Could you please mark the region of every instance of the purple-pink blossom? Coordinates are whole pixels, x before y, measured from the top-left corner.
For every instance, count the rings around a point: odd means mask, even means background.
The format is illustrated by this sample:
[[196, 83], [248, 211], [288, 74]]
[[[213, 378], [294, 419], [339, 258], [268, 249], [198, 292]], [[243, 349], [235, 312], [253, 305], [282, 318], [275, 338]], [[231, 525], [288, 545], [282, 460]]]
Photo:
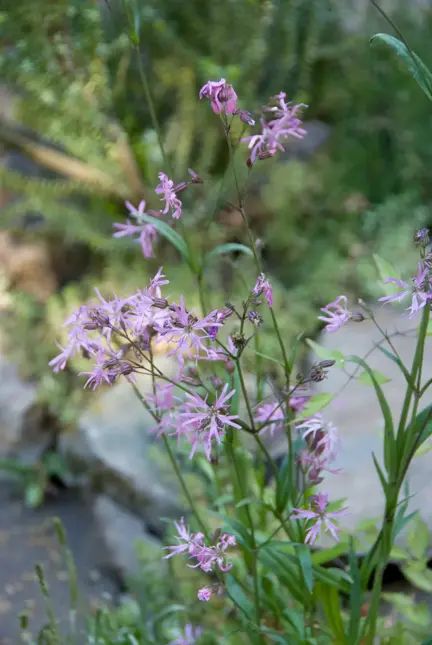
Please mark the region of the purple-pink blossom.
[[411, 304], [406, 311], [409, 311], [409, 318], [412, 318], [418, 311], [426, 306], [432, 299], [432, 294], [429, 290], [429, 286], [427, 277], [429, 270], [427, 266], [422, 267], [422, 263], [418, 263], [418, 268], [417, 275], [412, 278], [412, 285], [402, 280], [390, 277], [385, 280], [385, 282], [394, 284], [399, 287], [399, 291], [392, 295], [379, 298], [379, 301], [386, 303], [393, 302], [399, 302], [407, 297], [411, 296]]
[[213, 112], [220, 115], [223, 111], [226, 115], [236, 113], [237, 107], [237, 95], [232, 86], [226, 83], [225, 79], [221, 78], [220, 81], [208, 81], [201, 89], [199, 93], [199, 99], [207, 98], [210, 101]]
[[198, 590], [198, 592], [197, 596], [200, 601], [207, 602], [211, 599], [213, 592], [213, 590], [211, 586], [205, 586], [205, 587]]
[[267, 157], [274, 156], [278, 150], [284, 151], [283, 143], [291, 136], [301, 139], [305, 136], [306, 132], [302, 127], [302, 122], [298, 115], [301, 110], [306, 107], [304, 104], [293, 105], [285, 102], [286, 94], [282, 92], [274, 98], [278, 105], [270, 107], [265, 107], [264, 111], [271, 113], [274, 118], [268, 122], [265, 118], [260, 118], [260, 122], [262, 130], [260, 134], [251, 135], [242, 139], [242, 142], [247, 142], [250, 150], [250, 162], [254, 163], [257, 158], [263, 159]]
[[179, 635], [176, 639], [170, 642], [169, 645], [194, 645], [199, 638], [202, 632], [202, 626], [194, 627], [190, 624], [185, 625], [184, 633]]
[[336, 455], [340, 446], [340, 436], [336, 427], [333, 423], [325, 421], [320, 413], [313, 416], [301, 422], [296, 425], [297, 429], [302, 432], [303, 439], [308, 440], [309, 445], [318, 453], [321, 459], [332, 460]]
[[337, 533], [340, 531], [339, 527], [331, 520], [346, 516], [347, 513], [345, 508], [334, 512], [330, 512], [326, 510], [329, 503], [327, 494], [319, 493], [311, 497], [311, 507], [309, 510], [303, 509], [293, 509], [290, 519], [302, 519], [307, 520], [308, 526], [306, 530], [306, 535], [305, 542], [312, 545], [316, 540], [322, 528], [330, 533], [335, 540], [339, 542]]
[[176, 540], [178, 544], [163, 548], [169, 551], [168, 555], [164, 556], [165, 560], [177, 555], [186, 553], [197, 562], [189, 566], [193, 568], [199, 568], [205, 572], [211, 572], [216, 565], [222, 573], [227, 573], [232, 567], [232, 563], [226, 560], [226, 552], [228, 548], [236, 546], [236, 540], [234, 536], [226, 533], [222, 533], [215, 543], [209, 546], [205, 544], [205, 537], [203, 533], [191, 533], [188, 527], [185, 526], [183, 517], [179, 523], [174, 522], [177, 532]]
[[258, 296], [263, 294], [268, 303], [269, 307], [272, 308], [273, 306], [273, 290], [271, 285], [269, 281], [266, 277], [264, 273], [261, 273], [257, 280], [257, 281], [252, 291], [253, 296]]
[[142, 216], [146, 215], [145, 210], [146, 202], [142, 199], [137, 210], [130, 202], [126, 201], [125, 204], [129, 211], [132, 217], [134, 217], [137, 223], [133, 225], [128, 218], [126, 224], [118, 223], [112, 224], [116, 231], [112, 236], [117, 238], [124, 237], [133, 237], [138, 236], [142, 251], [145, 258], [153, 257], [153, 243], [158, 239], [157, 231], [154, 225], [143, 220]]
[[169, 354], [169, 356], [176, 354], [181, 359], [184, 353], [191, 359], [198, 360], [201, 354], [206, 355], [207, 353], [206, 339], [210, 338], [209, 332], [212, 328], [220, 326], [223, 323], [219, 323], [214, 320], [215, 312], [211, 312], [205, 318], [199, 319], [195, 311], [189, 311], [186, 309], [183, 296], [180, 296], [180, 305], [174, 304], [170, 305], [171, 313], [170, 318], [166, 320], [164, 324], [155, 328], [160, 336], [159, 341], [164, 340], [175, 345], [174, 349]]
[[213, 442], [220, 444], [225, 433], [227, 426], [240, 429], [240, 425], [234, 420], [238, 419], [238, 415], [229, 415], [229, 402], [235, 393], [235, 389], [229, 392], [227, 383], [213, 404], [208, 402], [208, 394], [204, 400], [198, 393], [186, 395], [187, 399], [184, 405], [184, 411], [179, 414], [182, 420], [180, 432], [185, 435], [192, 446], [190, 457], [192, 458], [199, 444], [202, 444], [207, 458], [210, 462]]
[[165, 206], [162, 213], [166, 214], [170, 211], [174, 219], [179, 219], [182, 213], [182, 201], [177, 197], [176, 186], [173, 180], [169, 179], [165, 173], [159, 172], [159, 178], [160, 182], [155, 190], [156, 194], [162, 195], [161, 201], [165, 201]]
[[336, 331], [342, 327], [352, 316], [351, 312], [347, 308], [347, 297], [341, 294], [337, 299], [320, 309], [325, 315], [317, 317], [319, 319], [326, 323], [325, 330], [331, 332]]

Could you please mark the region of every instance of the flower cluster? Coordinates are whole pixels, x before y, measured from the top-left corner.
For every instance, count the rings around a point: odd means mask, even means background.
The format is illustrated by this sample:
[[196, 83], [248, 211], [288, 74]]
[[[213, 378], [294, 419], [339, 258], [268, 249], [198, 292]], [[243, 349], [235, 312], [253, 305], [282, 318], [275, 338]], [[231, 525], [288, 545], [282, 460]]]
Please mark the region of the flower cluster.
[[200, 176], [191, 169], [187, 170], [191, 176], [190, 181], [177, 184], [164, 173], [160, 172], [158, 176], [160, 182], [155, 190], [156, 195], [161, 195], [161, 199], [164, 203], [164, 208], [159, 211], [150, 210], [146, 213], [146, 203], [143, 199], [136, 209], [128, 200], [125, 203], [130, 215], [135, 221], [133, 224], [128, 218], [126, 224], [116, 223], [113, 225], [115, 230], [113, 237], [133, 237], [137, 236], [141, 246], [144, 257], [147, 258], [153, 257], [153, 245], [158, 236], [157, 229], [153, 218], [158, 218], [161, 214], [165, 215], [170, 212], [174, 219], [179, 219], [182, 213], [182, 202], [177, 196], [182, 192], [191, 184], [204, 183]]
[[320, 532], [322, 527], [329, 532], [337, 542], [338, 538], [339, 527], [335, 524], [331, 520], [348, 515], [345, 508], [334, 512], [327, 511], [328, 501], [328, 494], [319, 493], [311, 497], [311, 506], [309, 510], [305, 509], [294, 509], [290, 519], [305, 519], [309, 524], [306, 533], [305, 542], [311, 544], [315, 542]]
[[201, 635], [202, 631], [202, 627], [199, 626], [194, 628], [190, 623], [185, 625], [184, 633], [180, 635], [174, 640], [169, 643], [169, 645], [194, 645]]
[[272, 118], [268, 121], [263, 116], [260, 120], [261, 128], [261, 133], [249, 136], [242, 139], [243, 142], [247, 142], [250, 152], [249, 164], [253, 164], [258, 159], [265, 159], [275, 155], [278, 151], [284, 151], [283, 143], [291, 136], [301, 139], [305, 136], [306, 131], [302, 126], [302, 122], [298, 114], [307, 106], [303, 104], [294, 105], [285, 101], [286, 97], [285, 92], [281, 92], [273, 98], [275, 105], [269, 106], [264, 108], [265, 112], [270, 114]]
[[[174, 523], [177, 530], [176, 545], [163, 547], [170, 552], [164, 557], [167, 559], [180, 554], [188, 554], [196, 563], [187, 566], [194, 568], [198, 568], [207, 573], [212, 572], [214, 567], [218, 567], [219, 571], [226, 574], [232, 567], [232, 563], [226, 559], [226, 552], [228, 548], [236, 546], [236, 538], [228, 533], [224, 533], [216, 532], [213, 542], [215, 542], [209, 546], [205, 544], [205, 537], [202, 532], [192, 533], [185, 525], [183, 517], [179, 522]], [[208, 600], [211, 596], [211, 591], [204, 591], [210, 589], [206, 587], [198, 592], [199, 599], [204, 600]]]

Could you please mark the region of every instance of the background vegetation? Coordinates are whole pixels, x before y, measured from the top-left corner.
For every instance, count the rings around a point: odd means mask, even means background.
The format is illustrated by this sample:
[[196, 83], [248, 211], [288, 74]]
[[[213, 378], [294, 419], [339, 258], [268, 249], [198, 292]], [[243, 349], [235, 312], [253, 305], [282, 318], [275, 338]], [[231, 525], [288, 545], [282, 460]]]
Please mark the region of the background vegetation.
[[[72, 269], [56, 268], [57, 287], [46, 297], [37, 297], [4, 272], [2, 283], [9, 298], [3, 325], [8, 350], [18, 359], [24, 372], [40, 382], [41, 397], [65, 423], [71, 422], [82, 395], [70, 373], [55, 381], [45, 366], [54, 349], [54, 329], [77, 302], [89, 298], [96, 283], [107, 291], [139, 285], [159, 265], [177, 264], [179, 259], [161, 245], [156, 261], [142, 261], [135, 246], [111, 240], [112, 223], [124, 219], [124, 199], [137, 203], [142, 197], [155, 207], [153, 190], [159, 170], [169, 171], [180, 181], [191, 166], [207, 180], [201, 192], [195, 192], [187, 215], [190, 232], [202, 244], [200, 231], [205, 230], [208, 246], [218, 241], [242, 241], [244, 231], [224, 200], [231, 190], [228, 184], [220, 191], [228, 159], [218, 122], [208, 108], [197, 100], [198, 90], [207, 79], [225, 77], [235, 85], [243, 107], [252, 111], [267, 101], [268, 96], [283, 88], [293, 100], [307, 103], [310, 134], [301, 147], [293, 145], [281, 159], [262, 162], [253, 177], [248, 205], [257, 235], [263, 240], [265, 262], [278, 279], [287, 338], [306, 328], [310, 334], [316, 328], [316, 309], [342, 291], [364, 295], [374, 273], [368, 259], [374, 250], [390, 260], [409, 265], [406, 241], [416, 226], [431, 223], [430, 145], [431, 115], [427, 100], [385, 47], [369, 45], [369, 35], [388, 27], [372, 5], [338, 0], [257, 0], [179, 3], [174, 0], [111, 0], [83, 3], [73, 0], [45, 2], [4, 0], [0, 17], [1, 38], [0, 75], [15, 96], [13, 120], [0, 119], [0, 132], [5, 162], [0, 168], [0, 183], [9, 198], [0, 211], [0, 224], [21, 243], [43, 239], [51, 255], [79, 258]], [[392, 17], [419, 54], [428, 64], [432, 10], [391, 2]], [[230, 268], [214, 264], [207, 276], [224, 297], [241, 286], [229, 280]], [[180, 266], [175, 272], [178, 285], [186, 279]], [[37, 163], [38, 173], [28, 171], [27, 160]], [[168, 160], [162, 157], [157, 137], [161, 138]]]

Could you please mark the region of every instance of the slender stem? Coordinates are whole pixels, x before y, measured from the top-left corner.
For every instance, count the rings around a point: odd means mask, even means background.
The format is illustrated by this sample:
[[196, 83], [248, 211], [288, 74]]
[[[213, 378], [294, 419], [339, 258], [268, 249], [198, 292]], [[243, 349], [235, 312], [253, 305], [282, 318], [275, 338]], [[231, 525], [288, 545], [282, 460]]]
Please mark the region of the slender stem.
[[[412, 382], [416, 383], [418, 371], [421, 367], [423, 359], [425, 341], [430, 311], [426, 305], [423, 309], [416, 349], [412, 365], [411, 374]], [[413, 393], [412, 388], [408, 386], [406, 392], [401, 415], [397, 435], [399, 442], [401, 441], [405, 428]]]

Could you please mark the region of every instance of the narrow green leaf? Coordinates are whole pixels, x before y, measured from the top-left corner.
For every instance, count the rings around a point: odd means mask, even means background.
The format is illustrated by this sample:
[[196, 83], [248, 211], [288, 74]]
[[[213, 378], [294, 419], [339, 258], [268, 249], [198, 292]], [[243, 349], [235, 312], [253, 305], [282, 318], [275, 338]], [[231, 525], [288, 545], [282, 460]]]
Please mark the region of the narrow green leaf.
[[253, 253], [251, 249], [247, 246], [237, 243], [227, 243], [225, 244], [219, 245], [206, 254], [204, 262], [205, 263], [210, 260], [219, 255], [235, 252], [240, 252], [246, 255], [253, 257]]
[[189, 265], [191, 259], [187, 245], [181, 236], [171, 227], [164, 221], [146, 214], [140, 214], [140, 219], [154, 226], [161, 236], [165, 237], [179, 252]]
[[302, 545], [297, 547], [296, 548], [296, 553], [299, 560], [300, 566], [306, 586], [309, 592], [312, 593], [313, 587], [313, 569], [311, 555], [309, 547], [306, 545]]
[[243, 523], [238, 520], [219, 513], [213, 513], [223, 520], [227, 528], [227, 531], [235, 534], [236, 538], [244, 545], [250, 548], [253, 546], [253, 541], [251, 535], [249, 531]]
[[407, 382], [414, 391], [416, 388], [415, 384], [412, 380], [412, 378], [409, 372], [403, 363], [400, 359], [385, 348], [380, 345], [377, 345], [377, 349], [382, 352], [385, 356], [394, 362], [399, 368], [403, 374]]
[[229, 596], [235, 604], [249, 620], [253, 617], [253, 606], [251, 602], [247, 597], [242, 589], [235, 580], [231, 574], [225, 574], [225, 580], [226, 588]]
[[427, 526], [420, 516], [417, 514], [411, 523], [407, 533], [407, 545], [411, 553], [416, 559], [420, 560], [427, 556], [427, 553], [430, 541], [429, 532]]
[[316, 579], [339, 590], [349, 594], [350, 590], [350, 585], [352, 584], [352, 580], [349, 574], [343, 570], [335, 567], [325, 568], [315, 565], [313, 565], [314, 574]]
[[382, 285], [383, 290], [386, 296], [393, 295], [397, 292], [399, 288], [393, 283], [386, 283], [387, 278], [391, 277], [397, 279], [401, 278], [400, 274], [396, 271], [392, 264], [391, 264], [378, 255], [374, 253], [373, 257]]
[[291, 460], [288, 455], [286, 455], [279, 470], [277, 481], [277, 485], [275, 493], [276, 500], [275, 502], [277, 511], [281, 513], [284, 511], [288, 502], [291, 491], [292, 480], [291, 465]]
[[415, 566], [409, 565], [403, 568], [403, 573], [408, 580], [417, 588], [428, 593], [432, 593], [432, 571], [428, 570], [426, 567], [421, 570], [417, 570]]
[[345, 643], [345, 633], [338, 590], [333, 587], [322, 583], [317, 586], [317, 592], [318, 598], [322, 605], [326, 621], [332, 632], [335, 639], [331, 641], [336, 645], [340, 645]]
[[405, 44], [399, 39], [387, 34], [382, 33], [378, 33], [371, 38], [370, 42], [372, 43], [376, 41], [385, 43], [387, 45], [403, 60], [410, 74], [421, 88], [430, 101], [432, 101], [432, 74], [423, 62], [414, 52], [409, 50]]
[[402, 468], [406, 465], [407, 460], [412, 457], [412, 453], [415, 448], [417, 452], [423, 444], [432, 436], [432, 406], [428, 406], [421, 411], [409, 425], [406, 430], [406, 437], [405, 448], [403, 456], [403, 461]]
[[388, 485], [383, 472], [380, 466], [374, 453], [372, 453], [372, 456], [376, 470], [380, 480], [381, 485], [383, 489], [384, 494], [387, 498], [388, 489]]
[[295, 600], [304, 605], [305, 599], [303, 591], [304, 587], [301, 583], [300, 576], [300, 571], [298, 561], [296, 558], [276, 549], [274, 544], [270, 543], [259, 550], [259, 559], [265, 569], [275, 575], [282, 586], [286, 587]]
[[[361, 383], [367, 385], [374, 386], [374, 382], [371, 376], [367, 371], [363, 371], [357, 379]], [[376, 370], [373, 370], [373, 375], [376, 382], [380, 384], [380, 385], [392, 381], [390, 379], [380, 372]]]
[[337, 350], [333, 350], [329, 349], [310, 339], [306, 339], [306, 342], [319, 358], [326, 359], [330, 359], [335, 360], [337, 365], [343, 365], [345, 358], [341, 352]]
[[360, 635], [361, 609], [363, 601], [363, 597], [361, 585], [361, 577], [353, 542], [352, 540], [349, 557], [349, 572], [353, 582], [352, 583], [350, 593], [350, 606], [348, 632], [347, 642], [351, 645], [357, 645]]
[[368, 374], [373, 384], [378, 400], [384, 420], [384, 463], [388, 473], [392, 473], [395, 467], [396, 455], [396, 440], [394, 434], [394, 429], [392, 416], [390, 407], [377, 379], [376, 378], [374, 372], [364, 360], [357, 356], [350, 356], [346, 358], [347, 362], [352, 362], [364, 368], [364, 369]]
[[296, 337], [292, 345], [288, 361], [290, 371], [292, 371], [294, 367], [297, 354], [299, 346], [304, 334], [304, 332], [300, 332]]

